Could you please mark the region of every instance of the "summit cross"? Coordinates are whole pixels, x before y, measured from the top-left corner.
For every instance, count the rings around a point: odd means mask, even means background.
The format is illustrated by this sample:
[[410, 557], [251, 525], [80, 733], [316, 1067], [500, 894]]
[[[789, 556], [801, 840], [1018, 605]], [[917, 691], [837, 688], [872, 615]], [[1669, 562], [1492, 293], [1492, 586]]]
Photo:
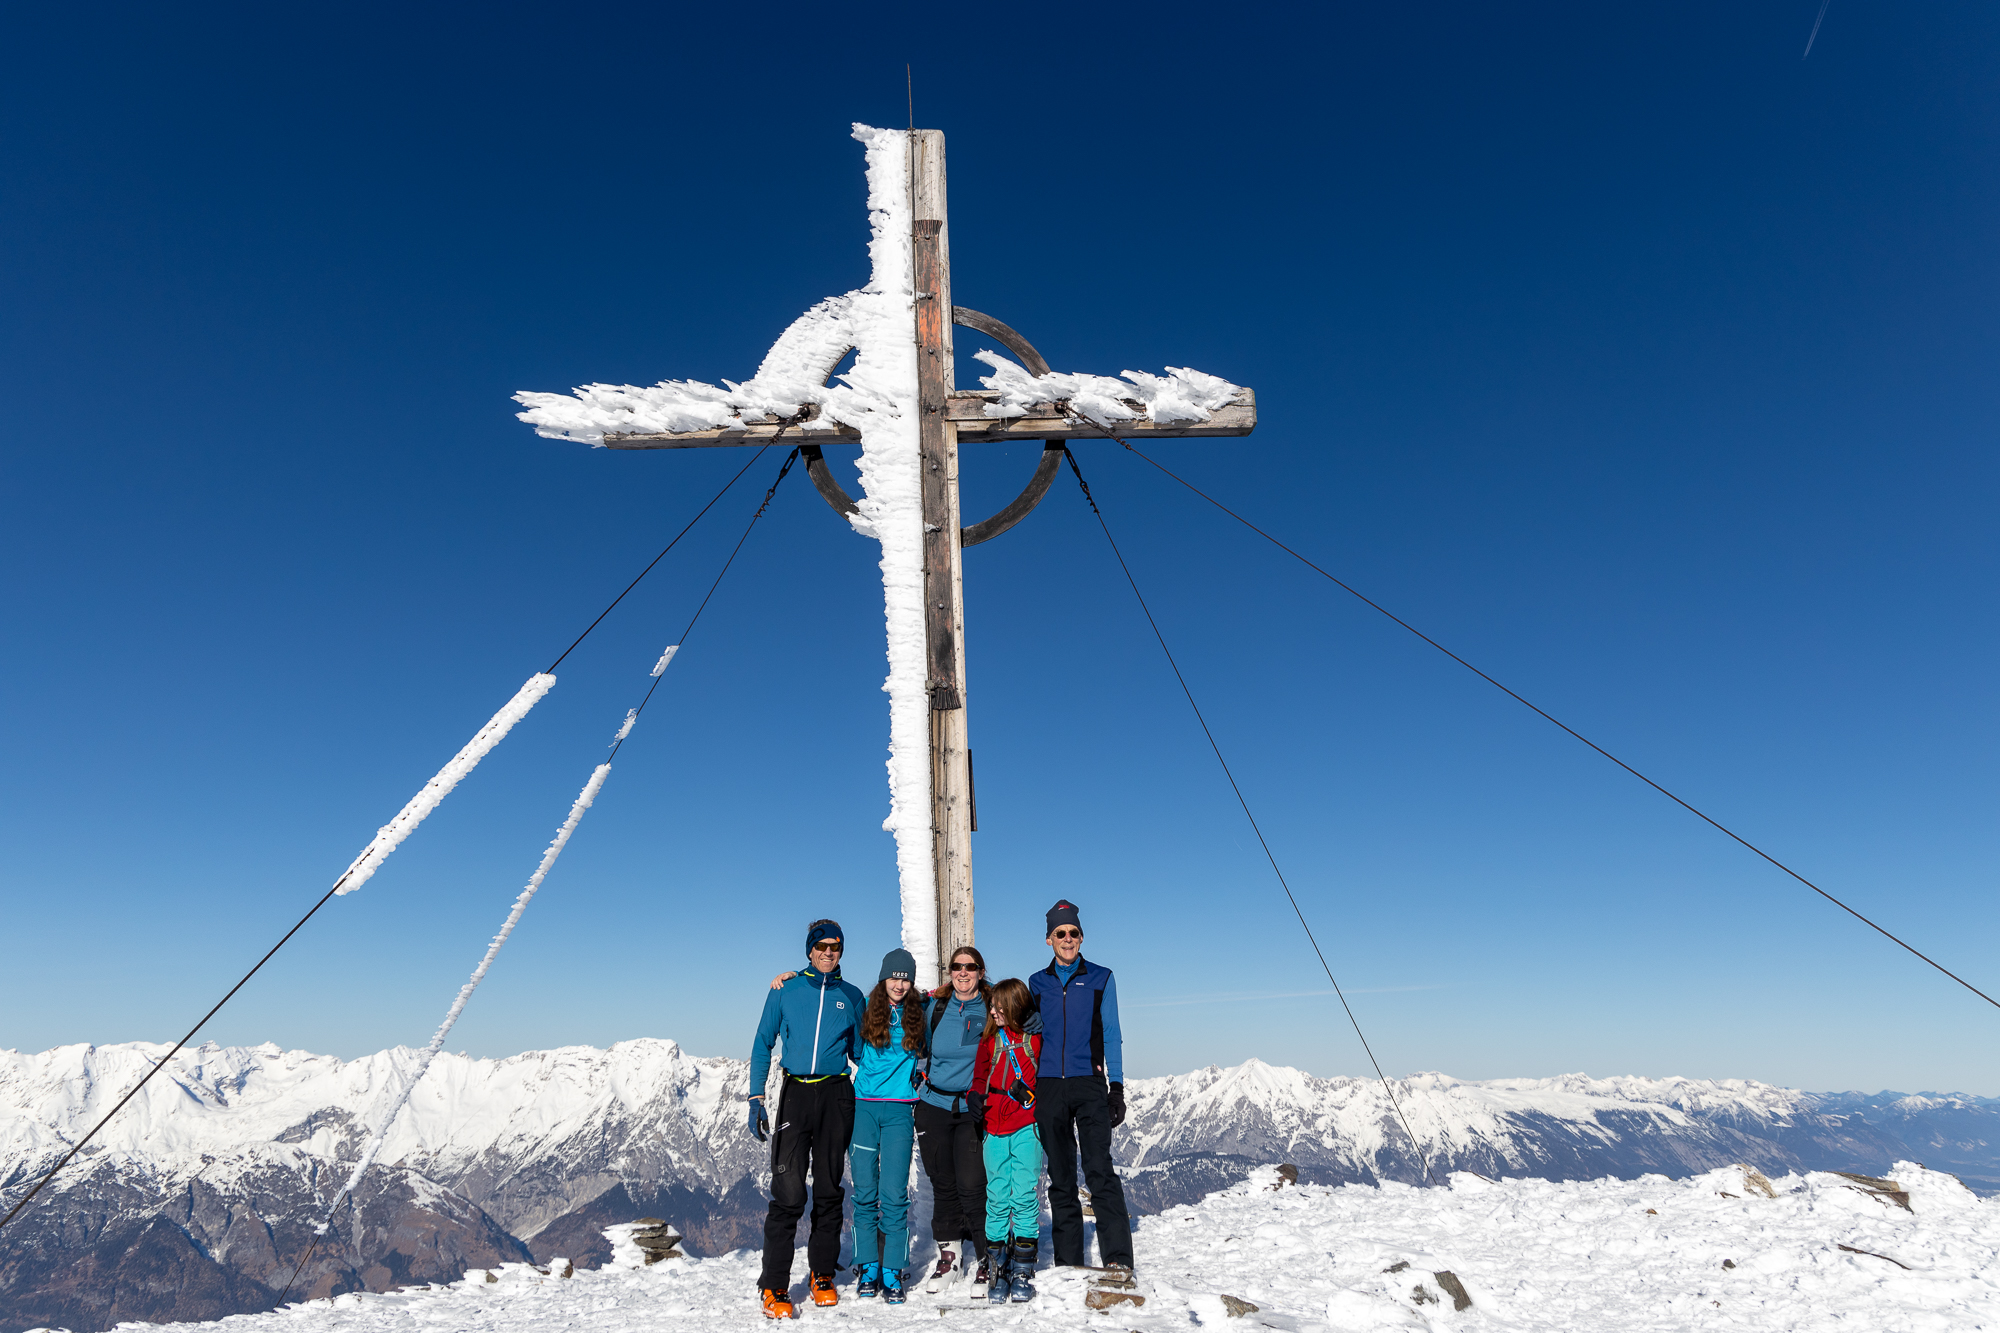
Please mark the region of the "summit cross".
[[[876, 130], [856, 125], [855, 136], [868, 146], [874, 277], [868, 288], [822, 302], [787, 329], [752, 380], [724, 389], [672, 380], [650, 389], [593, 384], [571, 396], [522, 393], [523, 417], [545, 434], [625, 450], [796, 445], [819, 494], [859, 532], [881, 539], [891, 663], [891, 830], [896, 832], [904, 901], [904, 945], [944, 981], [943, 965], [957, 947], [974, 943], [971, 835], [977, 826], [968, 724], [962, 551], [1010, 529], [1038, 504], [1053, 482], [1069, 439], [1241, 436], [1255, 428], [1254, 392], [1188, 369], [1159, 377], [1128, 372], [1124, 381], [1054, 373], [1030, 343], [1004, 322], [952, 301], [944, 135], [940, 130]], [[1032, 440], [1045, 443], [1035, 472], [1018, 498], [985, 521], [963, 524], [958, 493], [961, 444]], [[1018, 359], [1018, 366], [985, 351], [978, 356], [996, 370], [983, 392], [955, 387], [954, 324], [987, 335]], [[862, 445], [863, 500], [850, 498], [826, 464], [825, 447]], [[898, 699], [898, 610], [912, 642], [920, 588], [922, 663], [911, 661]], [[899, 779], [896, 755], [919, 737], [927, 731], [928, 775], [912, 770]], [[920, 499], [921, 539], [898, 540], [899, 498], [905, 511]], [[920, 849], [914, 808], [927, 786], [928, 849]], [[850, 350], [858, 354], [853, 370], [835, 387], [831, 374]], [[925, 860], [934, 904], [914, 902]]]

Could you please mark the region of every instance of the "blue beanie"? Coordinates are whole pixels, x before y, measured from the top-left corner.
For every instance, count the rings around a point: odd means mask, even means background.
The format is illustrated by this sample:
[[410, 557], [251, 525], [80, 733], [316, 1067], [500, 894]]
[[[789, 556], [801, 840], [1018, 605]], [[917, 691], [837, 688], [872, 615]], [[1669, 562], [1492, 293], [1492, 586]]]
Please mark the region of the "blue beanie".
[[1078, 907], [1066, 899], [1060, 899], [1046, 914], [1046, 934], [1052, 934], [1059, 925], [1069, 925], [1081, 930]]
[[838, 922], [829, 919], [814, 922], [809, 926], [806, 938], [806, 951], [810, 955], [814, 946], [821, 941], [829, 939], [841, 941], [844, 946], [844, 933]]
[[897, 948], [884, 955], [878, 981], [897, 979], [914, 982], [916, 966], [912, 953], [902, 948]]

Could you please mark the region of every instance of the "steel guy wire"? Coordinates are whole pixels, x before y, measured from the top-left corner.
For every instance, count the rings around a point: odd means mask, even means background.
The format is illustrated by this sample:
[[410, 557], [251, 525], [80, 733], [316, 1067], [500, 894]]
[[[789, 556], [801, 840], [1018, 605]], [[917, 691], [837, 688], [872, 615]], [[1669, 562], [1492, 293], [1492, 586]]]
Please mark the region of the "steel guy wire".
[[2000, 1007], [2000, 1002], [1717, 820], [1507, 686], [1288, 545], [1133, 446], [1128, 441], [1107, 433], [1110, 439], [1371, 608], [1611, 762], [1901, 948], [1995, 1007]]
[[1418, 1155], [1426, 1183], [1435, 1183], [1422, 1142], [1418, 1140], [1332, 971], [1273, 852], [1209, 726], [1099, 508], [1072, 452], [1064, 445], [1064, 455], [1094, 516], [1097, 520], [1205, 736], [1303, 930], [1370, 1061], [1396, 1115]]
[[[31, 1202], [52, 1179], [91, 1142], [132, 1098], [136, 1096], [187, 1044], [257, 973], [281, 948], [293, 938], [332, 897], [336, 895], [352, 873], [351, 867], [285, 934], [173, 1047], [164, 1058], [158, 1062], [74, 1145], [45, 1173], [37, 1183], [0, 1218], [0, 1228], [3, 1228]], [[770, 446], [765, 445], [719, 490], [667, 545], [563, 652], [548, 669], [550, 673], [572, 652], [623, 599], [728, 492]], [[780, 482], [793, 463], [789, 458], [779, 476]], [[764, 502], [767, 506], [776, 487], [775, 481]], [[781, 435], [790, 422], [782, 423], [776, 435]], [[650, 699], [652, 692], [650, 688], [646, 697]], [[764, 513], [761, 505], [757, 515]], [[797, 450], [793, 450], [793, 460], [797, 455]], [[714, 589], [712, 585], [709, 595], [713, 595]], [[658, 682], [656, 678], [653, 688], [657, 688]], [[740, 539], [737, 550], [743, 545]], [[701, 605], [706, 606], [706, 597]]]

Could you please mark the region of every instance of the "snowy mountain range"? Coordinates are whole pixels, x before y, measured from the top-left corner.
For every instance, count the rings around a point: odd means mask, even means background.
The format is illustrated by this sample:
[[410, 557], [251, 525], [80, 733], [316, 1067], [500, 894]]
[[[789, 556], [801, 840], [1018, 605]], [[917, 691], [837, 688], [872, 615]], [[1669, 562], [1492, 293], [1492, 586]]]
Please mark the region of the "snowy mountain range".
[[[669, 1219], [687, 1236], [691, 1254], [716, 1254], [758, 1242], [764, 1209], [765, 1153], [743, 1128], [746, 1062], [690, 1056], [669, 1040], [635, 1040], [604, 1050], [578, 1046], [490, 1061], [440, 1054], [392, 1129], [380, 1158], [299, 1273], [292, 1297], [455, 1280], [467, 1269], [565, 1256], [588, 1268], [609, 1258], [602, 1227], [646, 1214]], [[403, 1047], [349, 1062], [304, 1052], [208, 1046], [183, 1052], [0, 1237], [0, 1333], [46, 1324], [95, 1331], [122, 1319], [200, 1319], [273, 1307], [312, 1242], [312, 1230], [359, 1155], [382, 1089], [416, 1054]], [[1469, 1082], [1427, 1073], [1391, 1083], [1435, 1179], [1452, 1170], [1564, 1180], [1691, 1174], [1740, 1161], [1767, 1171], [1843, 1170], [1878, 1173], [1900, 1158], [1956, 1173], [1981, 1192], [2000, 1192], [2000, 1098], [1802, 1093], [1755, 1082], [1570, 1076]], [[1289, 1161], [1309, 1183], [1420, 1181], [1424, 1167], [1378, 1082], [1320, 1077], [1255, 1061], [1128, 1084], [1129, 1117], [1115, 1144], [1135, 1213], [1153, 1214], [1243, 1180], [1254, 1167]], [[168, 1049], [140, 1043], [0, 1054], [0, 1205], [9, 1206]]]

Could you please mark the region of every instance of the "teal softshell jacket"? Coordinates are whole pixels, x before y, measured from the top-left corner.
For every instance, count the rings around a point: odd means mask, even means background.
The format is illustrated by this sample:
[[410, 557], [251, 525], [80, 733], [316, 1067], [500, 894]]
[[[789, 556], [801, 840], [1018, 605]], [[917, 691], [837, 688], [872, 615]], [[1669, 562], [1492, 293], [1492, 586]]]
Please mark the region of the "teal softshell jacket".
[[841, 979], [839, 969], [823, 974], [810, 966], [768, 994], [752, 1047], [750, 1096], [761, 1096], [766, 1090], [773, 1047], [782, 1035], [784, 1045], [783, 1066], [789, 1076], [807, 1078], [844, 1074], [850, 1062], [859, 1062], [859, 1029], [865, 1009], [865, 996], [857, 987]]
[[918, 1098], [916, 1076], [918, 1053], [904, 1049], [903, 1005], [891, 1006], [887, 1046], [877, 1048], [857, 1038], [857, 1068], [855, 1076], [855, 1094], [860, 1100], [913, 1102]]

